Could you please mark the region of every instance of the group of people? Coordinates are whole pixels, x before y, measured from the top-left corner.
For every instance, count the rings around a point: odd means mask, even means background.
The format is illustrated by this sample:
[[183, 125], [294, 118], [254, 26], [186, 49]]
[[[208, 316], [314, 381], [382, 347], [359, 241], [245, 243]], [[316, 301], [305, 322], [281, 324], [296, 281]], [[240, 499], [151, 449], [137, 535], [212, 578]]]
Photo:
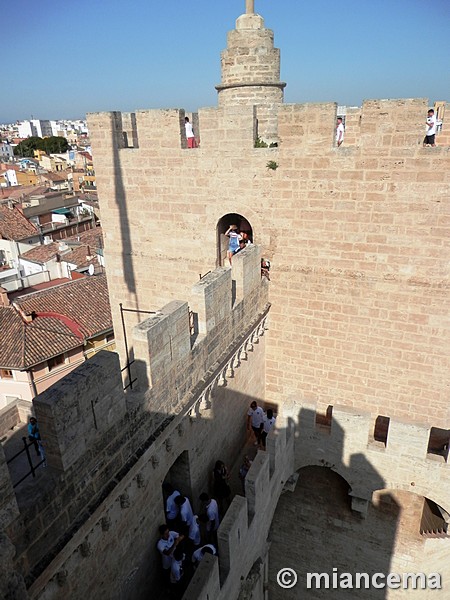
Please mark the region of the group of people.
[[254, 445], [259, 447], [260, 449], [265, 450], [266, 448], [266, 440], [268, 435], [275, 425], [276, 418], [273, 413], [273, 409], [268, 409], [266, 413], [264, 411], [254, 400], [251, 404], [247, 414], [247, 430], [252, 430], [255, 437]]
[[[222, 460], [217, 460], [212, 473], [212, 486], [214, 498], [204, 491], [199, 497], [201, 508], [198, 515], [194, 513], [190, 500], [169, 482], [163, 484], [166, 522], [159, 526], [159, 539], [156, 546], [161, 556], [163, 573], [165, 581], [170, 584], [171, 595], [175, 598], [181, 597], [193, 572], [206, 553], [217, 555], [217, 531], [221, 520], [231, 502], [230, 471]], [[275, 425], [275, 418], [271, 409], [266, 412], [253, 400], [247, 414], [247, 428], [253, 431], [255, 438], [254, 444], [261, 449], [266, 449], [266, 438]], [[245, 479], [252, 465], [251, 459], [246, 455], [239, 469], [239, 478], [241, 482], [243, 494], [245, 495]]]
[[[157, 547], [162, 559], [162, 566], [165, 578], [170, 584], [174, 597], [180, 597], [185, 588], [190, 575], [206, 553], [217, 554], [217, 531], [220, 521], [218, 500], [210, 497], [205, 491], [199, 498], [202, 508], [199, 515], [194, 514], [189, 498], [173, 487], [169, 482], [164, 482], [163, 487], [165, 502], [166, 522], [159, 527], [160, 538], [157, 543]], [[231, 495], [231, 489], [226, 494]]]
[[[248, 245], [252, 245], [251, 234], [247, 231], [240, 231], [236, 225], [232, 224], [224, 234], [229, 238], [229, 243], [227, 255], [230, 265], [232, 264], [232, 257], [245, 249]], [[267, 278], [270, 282], [270, 277], [269, 273], [270, 269], [270, 264], [269, 259], [261, 258], [261, 276]]]
[[[436, 146], [435, 139], [437, 128], [437, 122], [434, 109], [429, 109], [426, 121], [426, 133], [425, 137], [423, 141], [423, 146], [425, 147], [429, 146], [434, 147]], [[335, 140], [338, 147], [341, 146], [344, 140], [344, 134], [345, 130], [342, 117], [338, 117], [337, 119]]]

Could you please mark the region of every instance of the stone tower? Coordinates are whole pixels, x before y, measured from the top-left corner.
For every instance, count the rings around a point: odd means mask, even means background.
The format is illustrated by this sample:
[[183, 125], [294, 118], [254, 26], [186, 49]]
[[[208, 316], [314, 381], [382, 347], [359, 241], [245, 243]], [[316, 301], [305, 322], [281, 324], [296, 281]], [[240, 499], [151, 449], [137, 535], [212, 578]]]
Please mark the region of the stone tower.
[[283, 93], [286, 83], [280, 81], [280, 50], [274, 47], [274, 32], [264, 27], [264, 18], [254, 12], [254, 2], [247, 1], [247, 8], [246, 13], [239, 16], [236, 22], [236, 30], [229, 31], [227, 49], [222, 52], [221, 61], [222, 79], [221, 84], [217, 85], [219, 106], [243, 105], [256, 106], [257, 130], [257, 135], [267, 143], [278, 142], [276, 120], [278, 107], [283, 101]]

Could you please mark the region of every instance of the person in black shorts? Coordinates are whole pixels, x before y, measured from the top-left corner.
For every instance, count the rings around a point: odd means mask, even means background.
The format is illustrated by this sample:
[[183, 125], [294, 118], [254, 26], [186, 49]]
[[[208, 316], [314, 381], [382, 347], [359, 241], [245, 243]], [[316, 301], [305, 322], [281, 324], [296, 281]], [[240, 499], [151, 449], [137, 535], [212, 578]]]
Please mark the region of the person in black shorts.
[[428, 116], [426, 122], [426, 135], [423, 142], [424, 147], [428, 146], [435, 147], [435, 137], [437, 124], [433, 108], [428, 111]]

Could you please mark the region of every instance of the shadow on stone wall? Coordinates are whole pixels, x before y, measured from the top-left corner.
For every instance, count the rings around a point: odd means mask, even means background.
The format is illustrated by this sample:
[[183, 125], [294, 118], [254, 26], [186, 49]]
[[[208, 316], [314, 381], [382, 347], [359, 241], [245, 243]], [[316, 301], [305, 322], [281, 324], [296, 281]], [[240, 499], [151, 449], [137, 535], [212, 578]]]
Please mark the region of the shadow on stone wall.
[[[364, 588], [364, 580], [361, 589], [338, 589], [343, 573], [350, 574], [354, 582], [356, 573], [367, 573], [370, 577], [376, 573], [389, 574], [391, 567], [401, 508], [392, 496], [380, 506], [375, 507], [371, 502], [354, 496], [354, 492], [348, 482], [362, 478], [366, 481], [367, 496], [371, 497], [371, 491], [384, 488], [385, 482], [364, 455], [352, 455], [349, 464], [336, 460], [336, 456], [341, 456], [345, 441], [344, 431], [335, 420], [330, 427], [316, 424], [315, 436], [333, 436], [333, 444], [336, 450], [332, 462], [328, 462], [326, 454], [321, 457], [322, 466], [306, 466], [297, 471], [292, 481], [291, 491], [286, 491], [280, 498], [270, 532], [269, 588], [271, 599], [290, 600], [298, 597], [315, 599], [331, 597], [335, 600], [351, 597], [378, 600], [387, 598], [387, 589]], [[277, 572], [286, 567], [294, 569], [298, 575], [298, 584], [291, 589], [282, 589], [276, 582]], [[301, 408], [298, 418], [298, 424], [316, 422], [316, 412]], [[320, 581], [321, 589], [316, 589], [316, 578], [312, 577], [308, 588], [307, 573], [326, 574]], [[297, 429], [297, 437], [306, 433]], [[325, 588], [328, 577], [329, 589]]]

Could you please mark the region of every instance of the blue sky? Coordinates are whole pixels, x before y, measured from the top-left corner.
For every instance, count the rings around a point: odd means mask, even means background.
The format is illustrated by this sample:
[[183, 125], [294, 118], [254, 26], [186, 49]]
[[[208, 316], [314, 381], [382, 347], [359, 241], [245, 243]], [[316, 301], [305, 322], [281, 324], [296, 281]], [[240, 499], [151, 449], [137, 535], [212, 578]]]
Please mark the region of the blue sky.
[[[172, 107], [193, 110], [218, 103], [214, 85], [220, 82], [220, 51], [226, 47], [226, 32], [235, 27], [235, 19], [244, 12], [245, 0], [130, 0], [80, 0], [70, 3], [53, 0], [15, 0], [2, 6], [3, 39], [2, 62], [4, 66], [0, 98], [0, 123], [31, 117], [46, 119], [83, 117], [86, 112]], [[331, 101], [354, 106], [369, 98], [429, 97], [431, 103], [435, 100], [450, 100], [450, 0], [255, 0], [255, 10], [265, 18], [265, 26], [275, 31], [275, 45], [281, 49], [281, 79], [287, 83], [285, 102], [316, 102]]]

